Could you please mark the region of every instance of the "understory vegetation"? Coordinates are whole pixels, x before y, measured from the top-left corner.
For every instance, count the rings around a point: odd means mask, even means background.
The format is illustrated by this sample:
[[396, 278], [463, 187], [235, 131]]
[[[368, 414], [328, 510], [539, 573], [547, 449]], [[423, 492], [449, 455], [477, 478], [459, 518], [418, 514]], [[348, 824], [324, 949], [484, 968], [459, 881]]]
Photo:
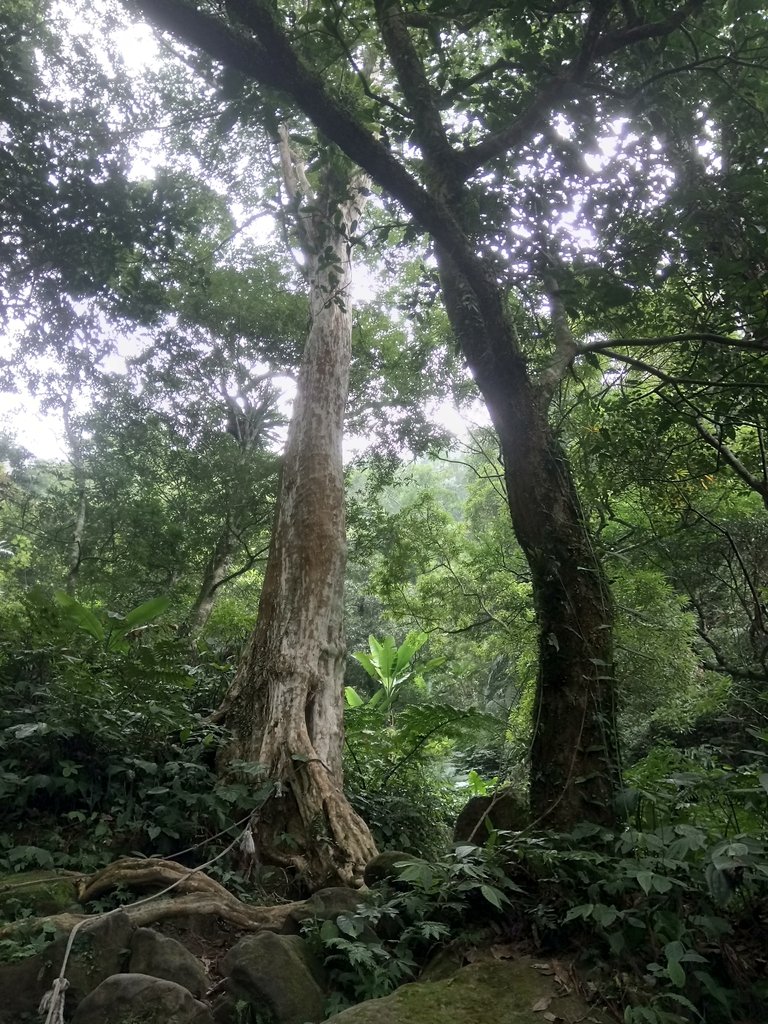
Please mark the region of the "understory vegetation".
[[[438, 949], [450, 964], [489, 944], [509, 956], [531, 948], [541, 955], [577, 955], [588, 990], [632, 1024], [757, 1019], [768, 993], [764, 977], [768, 904], [768, 730], [743, 723], [722, 706], [647, 744], [645, 753], [626, 767], [620, 828], [615, 833], [587, 823], [566, 834], [540, 830], [534, 825], [512, 833], [483, 824], [477, 844], [450, 844], [459, 807], [472, 795], [493, 796], [513, 771], [519, 723], [473, 709], [462, 710], [427, 692], [427, 681], [450, 669], [442, 655], [416, 663], [427, 645], [427, 634], [413, 634], [400, 648], [386, 636], [359, 654], [370, 675], [351, 670], [348, 692], [346, 776], [352, 803], [369, 823], [380, 849], [400, 851], [375, 897], [357, 910], [309, 927], [306, 935], [335, 981], [329, 1011], [390, 992], [434, 961]], [[213, 859], [237, 837], [239, 823], [272, 791], [256, 765], [239, 765], [237, 777], [225, 778], [216, 772], [215, 754], [225, 737], [208, 719], [233, 673], [235, 649], [179, 638], [155, 601], [124, 616], [94, 612], [91, 620], [78, 605], [33, 591], [6, 615], [3, 636], [0, 778], [3, 812], [0, 871], [8, 882], [19, 872], [61, 869], [90, 872], [123, 856], [173, 856], [191, 867]], [[257, 878], [242, 875], [234, 852], [207, 869], [246, 900], [274, 900], [273, 892], [296, 895], [284, 873], [266, 866]], [[32, 933], [19, 940], [2, 940], [3, 959], [28, 955], [53, 935]], [[30, 912], [21, 891], [2, 902], [6, 920], [22, 918]], [[400, 652], [399, 670], [384, 678]], [[99, 901], [93, 911], [116, 905]]]

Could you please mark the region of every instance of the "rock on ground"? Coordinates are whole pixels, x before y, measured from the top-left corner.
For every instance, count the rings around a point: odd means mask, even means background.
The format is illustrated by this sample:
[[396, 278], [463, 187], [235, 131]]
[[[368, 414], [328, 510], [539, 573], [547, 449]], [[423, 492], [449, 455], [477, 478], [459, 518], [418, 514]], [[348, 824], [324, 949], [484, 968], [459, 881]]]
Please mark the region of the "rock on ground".
[[608, 1024], [608, 1017], [593, 1009], [576, 994], [561, 995], [554, 977], [538, 970], [527, 957], [512, 961], [494, 961], [477, 963], [461, 969], [448, 979], [434, 982], [420, 982], [404, 985], [389, 996], [363, 1002], [329, 1018], [326, 1024], [458, 1024], [544, 1024], [547, 1020], [561, 1024]]
[[250, 1003], [257, 1011], [266, 1009], [272, 1016], [275, 1024], [305, 1024], [322, 1021], [324, 1016], [324, 994], [321, 986], [322, 970], [312, 956], [303, 940], [297, 936], [263, 932], [241, 939], [222, 960], [222, 973], [229, 978], [231, 994]]
[[206, 1005], [195, 999], [188, 990], [172, 982], [141, 974], [127, 973], [112, 976], [104, 981], [81, 1001], [72, 1019], [72, 1024], [213, 1024], [213, 1019]]
[[399, 877], [399, 872], [395, 866], [398, 862], [413, 860], [414, 856], [399, 850], [387, 850], [380, 853], [367, 864], [364, 871], [364, 881], [367, 886], [373, 887], [387, 881], [396, 881]]
[[[82, 926], [78, 931], [68, 960], [65, 974], [70, 986], [66, 993], [66, 1005], [70, 1009], [107, 978], [124, 970], [127, 965], [128, 949], [135, 927], [124, 912], [119, 911]], [[60, 971], [69, 933], [59, 936], [39, 953], [25, 960], [0, 966], [0, 1024], [24, 1024], [28, 1020], [38, 1022], [37, 1007], [43, 994], [51, 988]]]
[[209, 986], [207, 975], [200, 961], [177, 940], [164, 936], [150, 928], [138, 928], [131, 939], [131, 953], [127, 971], [132, 973], [148, 975], [174, 982], [185, 988], [196, 998], [204, 996]]
[[529, 811], [519, 794], [510, 787], [490, 796], [477, 796], [470, 798], [459, 814], [454, 829], [454, 842], [471, 842], [479, 846], [484, 845], [489, 835], [489, 828], [501, 831], [519, 831], [528, 825], [530, 818]]

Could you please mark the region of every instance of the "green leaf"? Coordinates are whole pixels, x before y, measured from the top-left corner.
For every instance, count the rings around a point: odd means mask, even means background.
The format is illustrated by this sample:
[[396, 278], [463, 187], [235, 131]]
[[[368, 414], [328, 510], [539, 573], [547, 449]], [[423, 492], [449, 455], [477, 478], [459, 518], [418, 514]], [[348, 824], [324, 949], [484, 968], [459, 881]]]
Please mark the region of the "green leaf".
[[648, 895], [653, 887], [653, 872], [647, 871], [640, 871], [635, 876], [639, 884], [645, 893]]
[[399, 675], [410, 662], [418, 650], [425, 644], [428, 639], [428, 634], [420, 632], [409, 633], [409, 634], [396, 652], [394, 662], [394, 673]]
[[374, 664], [369, 655], [363, 652], [355, 652], [353, 656], [363, 667], [370, 677], [378, 681], [379, 676], [377, 668]]
[[329, 919], [324, 921], [320, 929], [320, 937], [322, 941], [326, 943], [338, 938], [340, 934], [339, 930], [336, 925], [332, 920]]
[[57, 590], [54, 594], [54, 600], [70, 619], [81, 629], [98, 641], [103, 641], [105, 636], [104, 628], [93, 612], [73, 598], [63, 590]]
[[563, 921], [566, 923], [579, 918], [587, 919], [591, 916], [595, 908], [594, 904], [585, 904], [570, 908]]
[[139, 605], [126, 614], [119, 627], [122, 632], [126, 632], [152, 622], [165, 612], [170, 603], [170, 599], [164, 595], [149, 600]]
[[666, 972], [671, 981], [678, 987], [681, 988], [685, 987], [686, 976], [685, 972], [679, 961], [675, 960], [670, 960], [667, 965]]
[[602, 904], [595, 904], [593, 912], [593, 916], [597, 923], [606, 928], [610, 927], [620, 916], [620, 912], [613, 906]]
[[503, 909], [502, 904], [509, 901], [505, 894], [496, 888], [486, 884], [482, 884], [480, 888], [481, 893], [487, 901], [500, 910]]
[[346, 705], [351, 708], [356, 708], [362, 706], [364, 702], [357, 692], [354, 687], [346, 686], [344, 692]]

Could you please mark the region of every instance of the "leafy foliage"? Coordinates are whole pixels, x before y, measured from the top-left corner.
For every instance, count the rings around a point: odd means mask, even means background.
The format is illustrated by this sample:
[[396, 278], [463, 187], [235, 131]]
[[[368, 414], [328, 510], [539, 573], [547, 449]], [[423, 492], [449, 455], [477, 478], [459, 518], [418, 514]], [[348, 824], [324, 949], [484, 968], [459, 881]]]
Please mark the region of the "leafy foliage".
[[625, 1006], [626, 1024], [680, 1024], [688, 1020], [729, 1021], [750, 1013], [764, 1001], [768, 988], [761, 978], [768, 886], [768, 793], [764, 777], [765, 747], [760, 760], [738, 771], [688, 758], [688, 771], [665, 774], [670, 765], [659, 758], [636, 773], [644, 778], [642, 789], [629, 790], [625, 797], [633, 815], [632, 824], [616, 834], [585, 824], [566, 834], [499, 835], [511, 876], [529, 894], [520, 901], [540, 942], [561, 944], [565, 938], [612, 979], [616, 1002]]
[[203, 724], [201, 714], [231, 669], [217, 660], [215, 650], [202, 650], [196, 664], [189, 663], [189, 647], [162, 625], [143, 630], [139, 625], [160, 613], [161, 602], [148, 602], [124, 616], [100, 617], [72, 600], [50, 602], [40, 594], [30, 596], [25, 617], [9, 630], [0, 645], [0, 687], [3, 697], [0, 719], [0, 799], [2, 803], [1, 865], [14, 872], [30, 867], [99, 866], [117, 854], [144, 850], [167, 853], [185, 848], [230, 826], [242, 805], [251, 806], [255, 790], [245, 784], [221, 780], [215, 772], [214, 754], [223, 737], [218, 729]]
[[346, 688], [346, 785], [354, 805], [367, 821], [381, 847], [434, 856], [444, 847], [460, 798], [451, 775], [450, 756], [455, 745], [493, 724], [489, 717], [429, 698], [425, 676], [442, 666], [443, 658], [431, 658], [418, 667], [413, 660], [429, 639], [425, 633], [411, 633], [399, 647], [390, 635], [380, 642], [370, 635], [370, 654], [359, 652], [353, 655], [379, 686], [366, 701], [351, 687]]
[[315, 922], [305, 928], [305, 934], [323, 957], [334, 994], [327, 1011], [333, 1013], [351, 1003], [386, 995], [399, 985], [414, 978], [427, 956], [432, 954], [460, 928], [466, 934], [471, 914], [482, 920], [502, 909], [509, 901], [506, 893], [516, 888], [500, 868], [475, 847], [465, 846], [435, 860], [405, 860], [395, 865], [395, 875], [390, 885], [373, 892], [370, 902], [362, 903], [354, 912], [339, 915], [335, 921]]

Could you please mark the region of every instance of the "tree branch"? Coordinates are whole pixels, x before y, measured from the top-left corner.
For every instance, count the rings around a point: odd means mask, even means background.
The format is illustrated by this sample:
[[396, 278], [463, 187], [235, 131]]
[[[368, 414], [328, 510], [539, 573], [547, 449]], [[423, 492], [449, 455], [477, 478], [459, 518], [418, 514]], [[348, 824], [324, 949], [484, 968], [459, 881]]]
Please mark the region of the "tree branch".
[[659, 347], [672, 344], [694, 341], [724, 345], [728, 347], [760, 352], [768, 356], [768, 341], [751, 341], [740, 339], [734, 339], [721, 335], [709, 332], [692, 332], [682, 334], [651, 337], [629, 338], [619, 338], [594, 341], [578, 345], [577, 355], [587, 352], [598, 352], [618, 346], [625, 347]]
[[459, 154], [465, 177], [469, 177], [476, 168], [527, 140], [538, 125], [550, 112], [556, 103], [569, 97], [577, 87], [572, 80], [572, 74], [556, 77], [546, 84], [533, 99], [525, 110], [511, 123], [499, 132], [488, 136], [474, 146], [465, 147]]
[[661, 38], [669, 35], [683, 24], [687, 18], [698, 11], [704, 5], [704, 0], [688, 0], [666, 19], [660, 21], [637, 25], [628, 28], [607, 33], [597, 43], [594, 50], [594, 56], [599, 58], [609, 55], [619, 50], [647, 40]]
[[724, 388], [765, 388], [765, 382], [738, 381], [740, 382], [711, 380], [673, 376], [645, 361], [606, 348], [602, 350], [604, 355], [617, 361], [641, 370], [672, 386], [678, 388], [682, 386], [698, 386], [707, 390], [715, 387]]
[[722, 459], [751, 490], [760, 495], [768, 510], [768, 483], [757, 478], [749, 470], [724, 442], [705, 428], [699, 419], [694, 419], [694, 425], [700, 437], [715, 450]]
[[386, 49], [414, 121], [416, 140], [433, 167], [451, 184], [456, 184], [459, 167], [458, 154], [450, 145], [441, 119], [437, 93], [433, 90], [409, 33], [400, 0], [376, 0], [375, 6], [378, 23]]
[[540, 376], [538, 382], [543, 401], [548, 404], [556, 388], [579, 351], [579, 347], [572, 333], [568, 316], [558, 282], [552, 273], [545, 273], [543, 277], [543, 286], [550, 305], [551, 321], [555, 342], [555, 352]]
[[268, 546], [253, 554], [249, 554], [245, 563], [237, 570], [229, 574], [214, 584], [211, 588], [211, 592], [215, 592], [221, 587], [226, 584], [248, 572], [259, 559], [264, 556], [268, 550]]
[[610, 4], [599, 3], [594, 6], [586, 26], [580, 50], [575, 60], [569, 55], [561, 60], [559, 73], [547, 84], [542, 87], [525, 110], [509, 125], [472, 147], [465, 148], [459, 155], [467, 177], [476, 168], [488, 160], [500, 155], [528, 138], [533, 130], [545, 117], [557, 102], [566, 99], [581, 86], [590, 67], [595, 60], [642, 41], [669, 35], [703, 4], [704, 0], [689, 0], [666, 20], [629, 27], [600, 36], [599, 33], [609, 13]]
[[285, 33], [277, 21], [268, 0], [229, 0], [228, 7], [257, 38], [249, 38], [227, 26], [218, 18], [196, 9], [184, 0], [125, 0], [160, 28], [175, 34], [188, 44], [202, 50], [214, 59], [256, 81], [287, 94], [318, 128], [410, 213], [425, 231], [429, 233], [448, 255], [476, 293], [488, 297], [492, 284], [449, 206], [423, 188], [383, 143], [358, 121], [347, 105], [331, 96], [322, 77], [307, 66], [293, 49]]

